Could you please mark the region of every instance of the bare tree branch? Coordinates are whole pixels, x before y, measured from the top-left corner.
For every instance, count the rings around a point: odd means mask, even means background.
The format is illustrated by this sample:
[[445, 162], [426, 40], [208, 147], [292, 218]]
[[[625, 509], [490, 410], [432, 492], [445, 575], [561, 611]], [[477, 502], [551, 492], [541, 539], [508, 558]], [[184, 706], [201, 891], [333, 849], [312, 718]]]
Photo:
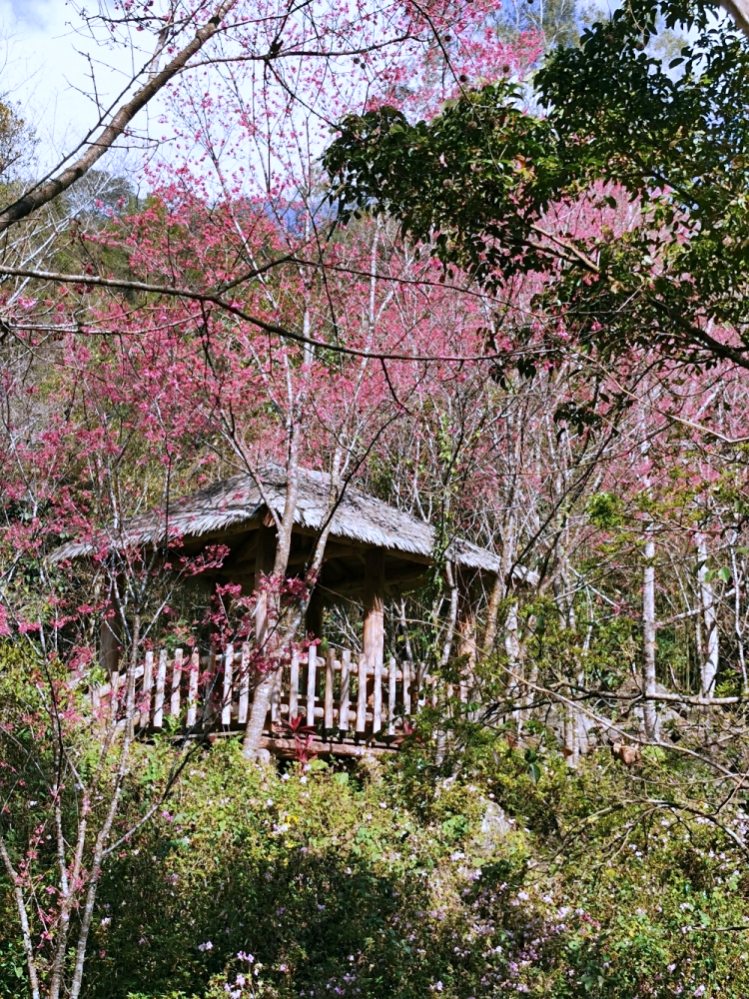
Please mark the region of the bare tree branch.
[[92, 141], [83, 154], [73, 163], [48, 180], [35, 187], [0, 212], [0, 234], [64, 192], [89, 171], [94, 165], [117, 141], [137, 114], [154, 98], [159, 91], [186, 67], [191, 57], [201, 50], [205, 44], [221, 30], [222, 22], [238, 0], [225, 0], [216, 9], [212, 17], [196, 31], [191, 41], [160, 71], [150, 76], [146, 83], [137, 90], [133, 97], [117, 110], [110, 121]]

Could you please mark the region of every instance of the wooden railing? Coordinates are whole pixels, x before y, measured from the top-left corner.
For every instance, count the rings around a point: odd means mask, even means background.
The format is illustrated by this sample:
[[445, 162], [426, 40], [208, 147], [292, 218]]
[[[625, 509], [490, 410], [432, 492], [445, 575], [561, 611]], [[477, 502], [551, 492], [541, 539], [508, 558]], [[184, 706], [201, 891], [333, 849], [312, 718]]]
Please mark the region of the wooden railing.
[[[319, 737], [331, 741], [368, 740], [388, 744], [408, 730], [407, 720], [436, 696], [436, 687], [422, 664], [391, 660], [383, 665], [371, 667], [363, 657], [357, 657], [348, 650], [328, 650], [323, 656], [312, 645], [305, 651], [295, 651], [277, 673], [265, 730], [270, 735], [282, 736], [301, 724], [313, 728]], [[201, 656], [197, 650], [148, 651], [135, 671], [135, 701], [138, 727], [153, 731], [169, 728], [190, 732], [240, 731], [248, 720], [256, 674], [251, 667], [251, 649], [245, 644], [237, 648], [229, 644], [223, 653]], [[121, 712], [127, 674], [114, 673], [109, 684], [94, 689], [93, 696], [96, 709], [116, 704]]]

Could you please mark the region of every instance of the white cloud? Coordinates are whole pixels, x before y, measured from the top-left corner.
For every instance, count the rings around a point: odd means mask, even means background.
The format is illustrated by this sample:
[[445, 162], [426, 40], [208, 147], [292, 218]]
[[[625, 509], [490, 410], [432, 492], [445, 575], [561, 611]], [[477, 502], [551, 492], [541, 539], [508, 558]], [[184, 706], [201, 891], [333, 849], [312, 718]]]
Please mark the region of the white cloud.
[[50, 166], [73, 148], [97, 122], [98, 112], [95, 96], [104, 107], [118, 95], [131, 77], [134, 60], [139, 69], [146, 60], [124, 45], [115, 47], [93, 37], [68, 3], [57, 0], [0, 0], [0, 95], [8, 98], [19, 107], [21, 115], [35, 130], [40, 142], [40, 166]]

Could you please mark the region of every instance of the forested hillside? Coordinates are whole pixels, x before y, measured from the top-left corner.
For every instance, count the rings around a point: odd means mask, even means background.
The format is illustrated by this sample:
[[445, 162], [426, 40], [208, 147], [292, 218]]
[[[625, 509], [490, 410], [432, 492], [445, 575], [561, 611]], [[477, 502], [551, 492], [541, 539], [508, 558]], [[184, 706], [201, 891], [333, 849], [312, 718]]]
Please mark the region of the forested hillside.
[[[131, 51], [133, 74], [111, 108], [94, 91], [87, 140], [42, 177], [27, 116], [6, 94], [0, 109], [0, 995], [47, 999], [110, 996], [126, 999], [485, 996], [745, 996], [749, 647], [749, 507], [747, 503], [749, 376], [749, 55], [741, 6], [634, 0], [609, 16], [579, 5], [450, 0], [353, 5], [121, 0], [77, 15], [105, 59], [112, 45]], [[333, 716], [332, 692], [315, 716], [315, 673], [282, 718], [275, 689], [302, 656], [367, 655], [374, 610], [384, 635], [384, 662], [418, 664], [432, 686], [394, 726], [396, 681], [410, 706], [406, 667], [391, 666], [384, 696], [359, 672], [357, 721], [390, 707], [388, 739], [360, 739], [345, 760], [318, 745]], [[353, 490], [431, 524], [435, 550], [421, 557], [419, 584], [340, 591], [321, 608], [325, 564], [357, 554], [331, 541], [336, 513]], [[180, 498], [239, 474], [263, 492], [271, 466], [284, 487], [243, 556], [216, 531], [199, 544], [178, 518]], [[309, 469], [326, 483], [324, 516], [313, 526], [304, 486]], [[120, 147], [142, 150], [140, 172], [121, 178], [106, 155]], [[246, 685], [242, 732], [230, 737], [232, 681]], [[267, 759], [267, 718], [284, 730], [286, 759]], [[454, 553], [467, 544], [487, 572], [470, 574]], [[215, 716], [193, 712], [199, 682]], [[306, 716], [290, 708], [306, 692]], [[240, 645], [242, 676], [230, 671]]]

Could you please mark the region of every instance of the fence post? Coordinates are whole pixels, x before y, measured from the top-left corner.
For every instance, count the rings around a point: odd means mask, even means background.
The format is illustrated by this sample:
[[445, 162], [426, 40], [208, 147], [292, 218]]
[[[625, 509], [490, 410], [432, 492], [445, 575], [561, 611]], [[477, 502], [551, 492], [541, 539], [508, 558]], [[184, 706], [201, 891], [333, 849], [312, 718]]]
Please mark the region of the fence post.
[[241, 647], [238, 716], [237, 720], [240, 725], [244, 725], [247, 720], [249, 709], [249, 698], [250, 678], [249, 674], [250, 666], [250, 660], [249, 645], [246, 641]]
[[152, 697], [153, 675], [153, 662], [154, 658], [152, 650], [148, 650], [145, 654], [143, 681], [139, 724], [143, 727], [147, 727], [150, 721]]
[[351, 672], [351, 654], [350, 650], [344, 650], [342, 654], [341, 663], [341, 686], [339, 708], [338, 726], [341, 732], [347, 732], [349, 727], [350, 682]]
[[200, 665], [198, 651], [196, 647], [191, 653], [188, 678], [188, 697], [187, 724], [188, 728], [192, 728], [196, 725], [197, 715], [198, 689]]
[[179, 716], [180, 710], [180, 699], [182, 672], [183, 656], [182, 648], [179, 648], [175, 650], [172, 668], [170, 705], [170, 715], [175, 718]]
[[395, 720], [397, 693], [397, 664], [395, 658], [391, 657], [389, 664], [388, 691], [388, 720], [387, 733], [389, 737], [395, 735]]
[[156, 680], [156, 689], [154, 707], [153, 726], [157, 729], [162, 728], [163, 724], [165, 693], [167, 662], [167, 653], [165, 649], [160, 649]]
[[356, 721], [356, 730], [357, 734], [363, 734], [366, 729], [367, 686], [367, 660], [365, 656], [362, 656], [359, 663], [358, 674], [357, 708]]
[[289, 721], [297, 717], [299, 713], [299, 705], [298, 701], [299, 691], [299, 679], [300, 657], [298, 649], [294, 648], [292, 652], [290, 666], [289, 714]]
[[308, 649], [308, 663], [306, 709], [306, 722], [307, 726], [313, 727], [315, 723], [315, 702], [316, 680], [316, 663], [317, 657], [315, 645], [310, 645]]
[[221, 722], [224, 727], [230, 727], [231, 723], [233, 683], [233, 667], [234, 651], [233, 646], [230, 642], [226, 647], [224, 654], [221, 714]]
[[329, 731], [333, 729], [334, 725], [334, 676], [336, 661], [335, 661], [333, 649], [329, 648], [326, 655], [325, 683], [324, 696], [324, 712], [323, 723], [324, 729]]

